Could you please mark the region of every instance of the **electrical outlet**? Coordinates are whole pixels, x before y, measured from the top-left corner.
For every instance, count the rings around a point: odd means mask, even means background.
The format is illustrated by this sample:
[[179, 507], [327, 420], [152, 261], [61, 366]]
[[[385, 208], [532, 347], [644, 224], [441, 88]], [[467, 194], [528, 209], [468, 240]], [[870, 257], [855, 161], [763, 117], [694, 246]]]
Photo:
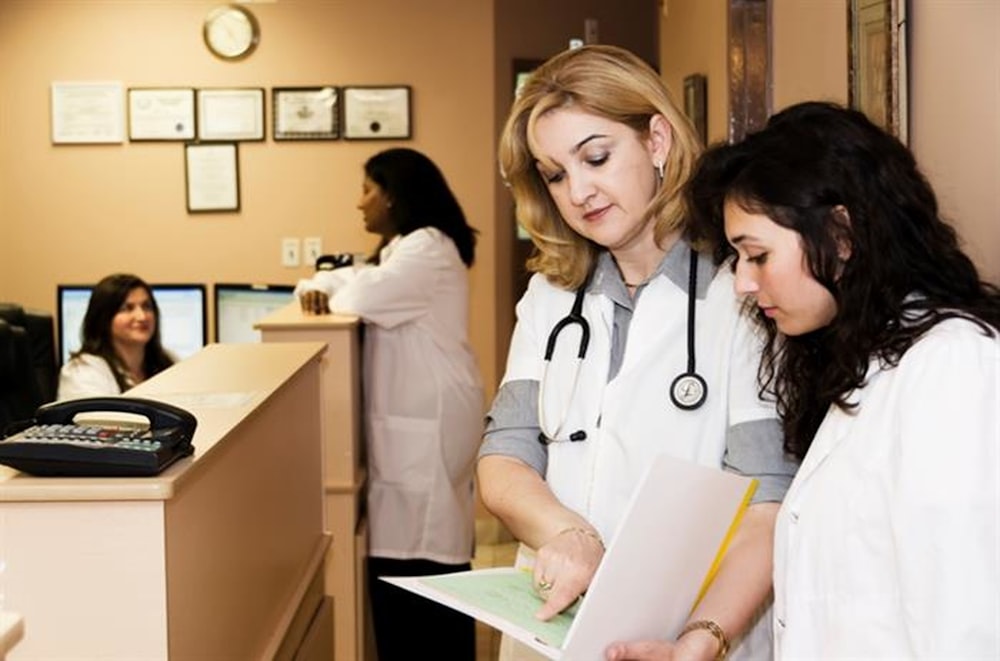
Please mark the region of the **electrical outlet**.
[[284, 267], [298, 267], [301, 261], [300, 254], [301, 253], [300, 242], [299, 238], [283, 238], [281, 244], [281, 262]]
[[318, 258], [323, 255], [322, 248], [322, 241], [321, 237], [307, 237], [303, 239], [304, 261], [307, 266], [314, 266]]

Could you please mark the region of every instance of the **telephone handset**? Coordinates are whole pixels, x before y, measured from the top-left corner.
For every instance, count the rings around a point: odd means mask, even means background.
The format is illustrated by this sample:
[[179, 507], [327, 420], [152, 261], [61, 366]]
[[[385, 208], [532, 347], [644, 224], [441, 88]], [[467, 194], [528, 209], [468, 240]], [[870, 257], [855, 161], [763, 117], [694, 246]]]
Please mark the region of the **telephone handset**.
[[[38, 408], [34, 418], [9, 427], [0, 443], [0, 463], [33, 475], [46, 476], [148, 476], [157, 474], [177, 460], [193, 453], [192, 438], [198, 422], [190, 412], [163, 402], [132, 397], [91, 397], [47, 404]], [[148, 424], [138, 424], [130, 420], [98, 420], [96, 414], [125, 413], [147, 419]]]

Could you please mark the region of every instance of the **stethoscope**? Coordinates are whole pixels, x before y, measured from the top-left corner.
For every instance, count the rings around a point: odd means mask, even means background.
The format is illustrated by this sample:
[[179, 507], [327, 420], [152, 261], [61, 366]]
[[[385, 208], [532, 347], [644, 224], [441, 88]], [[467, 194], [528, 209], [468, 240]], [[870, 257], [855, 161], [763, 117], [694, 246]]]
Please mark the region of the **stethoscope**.
[[[557, 441], [568, 417], [568, 409], [576, 390], [581, 368], [590, 341], [590, 325], [582, 313], [584, 297], [592, 276], [592, 271], [581, 287], [577, 289], [569, 314], [558, 321], [548, 336], [544, 356], [544, 369], [540, 386], [538, 412], [540, 426], [543, 432], [539, 439], [546, 443]], [[571, 326], [578, 326], [580, 333], [577, 355], [574, 361], [574, 374], [569, 396], [562, 407], [561, 422], [550, 434], [545, 420], [544, 387], [560, 333]], [[670, 385], [669, 394], [673, 404], [684, 411], [698, 409], [707, 399], [707, 382], [696, 372], [695, 331], [695, 318], [697, 283], [697, 252], [690, 250], [687, 321], [687, 369], [677, 376]], [[578, 430], [568, 435], [568, 441], [582, 441], [586, 439], [586, 431]]]

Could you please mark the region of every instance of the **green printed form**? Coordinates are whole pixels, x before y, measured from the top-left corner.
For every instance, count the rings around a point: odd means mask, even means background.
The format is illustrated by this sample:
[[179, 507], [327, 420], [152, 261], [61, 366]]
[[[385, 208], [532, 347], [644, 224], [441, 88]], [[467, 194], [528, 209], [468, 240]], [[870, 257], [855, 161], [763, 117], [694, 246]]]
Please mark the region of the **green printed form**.
[[533, 616], [543, 602], [535, 593], [531, 584], [531, 573], [519, 570], [505, 572], [471, 572], [420, 578], [420, 582], [434, 589], [475, 606], [482, 610], [512, 623], [531, 633], [541, 642], [557, 649], [561, 649], [579, 605], [580, 601], [548, 621], [539, 620]]

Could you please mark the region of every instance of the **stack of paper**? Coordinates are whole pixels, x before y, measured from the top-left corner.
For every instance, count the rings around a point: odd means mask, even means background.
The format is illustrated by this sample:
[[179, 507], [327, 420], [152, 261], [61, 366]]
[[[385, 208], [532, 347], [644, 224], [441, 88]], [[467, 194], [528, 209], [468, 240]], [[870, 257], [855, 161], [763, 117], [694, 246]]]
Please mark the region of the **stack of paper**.
[[602, 661], [605, 648], [614, 641], [675, 638], [710, 581], [757, 484], [755, 480], [660, 454], [644, 476], [584, 598], [575, 607], [544, 623], [533, 616], [542, 603], [532, 588], [530, 572], [513, 568], [494, 568], [445, 575], [383, 579], [469, 615], [516, 638], [551, 659], [565, 658], [574, 661]]

